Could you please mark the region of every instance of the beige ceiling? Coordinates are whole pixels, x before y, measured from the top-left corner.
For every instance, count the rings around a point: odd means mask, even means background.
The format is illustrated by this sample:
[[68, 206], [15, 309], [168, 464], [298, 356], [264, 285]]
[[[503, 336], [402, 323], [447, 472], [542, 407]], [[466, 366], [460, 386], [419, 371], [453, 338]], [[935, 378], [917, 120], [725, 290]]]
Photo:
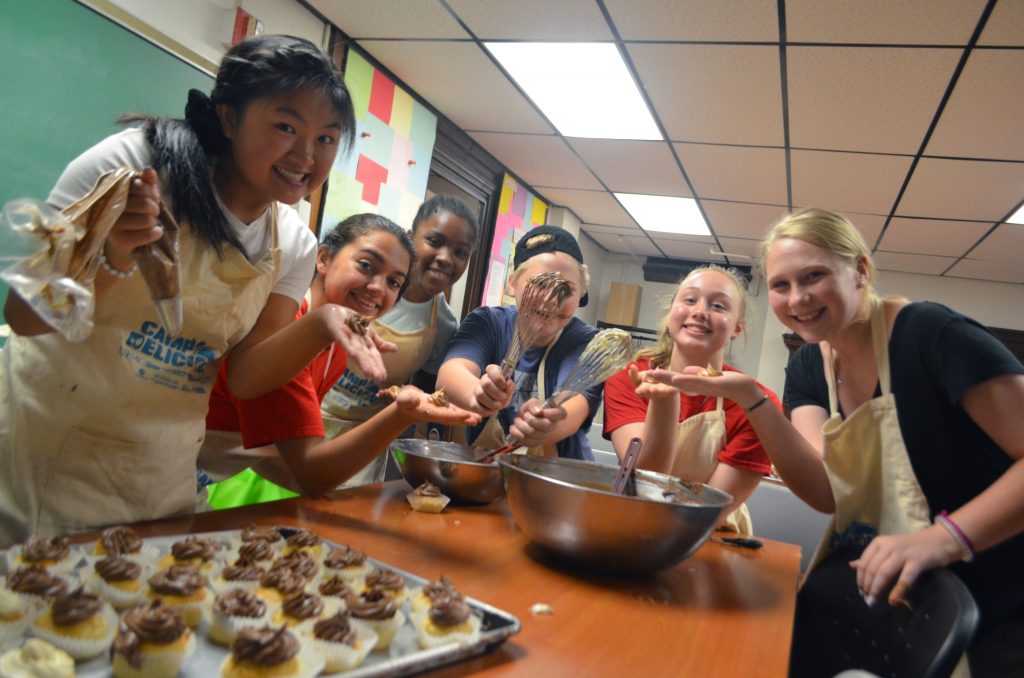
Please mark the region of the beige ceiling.
[[[873, 246], [881, 269], [1024, 284], [1024, 226], [1002, 223], [1024, 200], [1024, 0], [860, 0], [855, 3], [785, 0], [309, 0], [317, 10], [547, 200], [570, 209], [583, 220], [583, 230], [606, 251], [626, 254], [723, 261], [718, 252], [754, 255], [759, 235], [790, 207], [823, 206], [846, 212]], [[492, 60], [482, 41], [614, 41], [619, 45], [665, 136], [661, 142], [563, 138]], [[697, 198], [714, 234], [703, 239], [643, 232], [611, 192], [649, 193]]]

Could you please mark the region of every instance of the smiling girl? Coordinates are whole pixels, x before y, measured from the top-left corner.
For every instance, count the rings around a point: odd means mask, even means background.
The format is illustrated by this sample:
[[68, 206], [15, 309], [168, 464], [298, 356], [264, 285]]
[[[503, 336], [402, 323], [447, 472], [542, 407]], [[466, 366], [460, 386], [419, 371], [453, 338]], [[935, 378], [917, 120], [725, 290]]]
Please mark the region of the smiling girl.
[[[644, 440], [639, 466], [688, 480], [702, 482], [730, 493], [736, 501], [723, 517], [723, 526], [745, 534], [752, 534], [751, 520], [744, 502], [756, 488], [762, 476], [771, 472], [771, 463], [740, 405], [730, 400], [682, 394], [670, 386], [640, 381], [638, 372], [659, 367], [679, 373], [689, 367], [734, 372], [734, 368], [723, 363], [727, 346], [743, 332], [747, 297], [743, 281], [731, 270], [712, 265], [694, 269], [680, 284], [661, 327], [657, 346], [639, 351], [635, 362], [605, 383], [604, 435], [612, 441], [617, 454], [622, 458], [632, 437], [640, 437]], [[776, 394], [761, 386], [772, 407], [779, 407]]]

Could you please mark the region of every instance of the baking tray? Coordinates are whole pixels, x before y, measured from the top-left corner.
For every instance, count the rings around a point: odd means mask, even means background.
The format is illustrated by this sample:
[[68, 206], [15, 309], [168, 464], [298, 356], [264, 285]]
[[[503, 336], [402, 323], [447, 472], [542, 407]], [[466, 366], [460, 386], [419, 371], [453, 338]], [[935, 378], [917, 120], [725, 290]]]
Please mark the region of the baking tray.
[[[419, 647], [415, 630], [409, 620], [409, 600], [402, 603], [407, 619], [388, 649], [371, 652], [360, 666], [351, 670], [334, 674], [319, 674], [327, 676], [341, 676], [357, 678], [407, 676], [484, 654], [492, 650], [521, 629], [518, 617], [473, 598], [465, 597], [466, 602], [481, 619], [481, 635], [475, 643], [462, 645], [455, 644], [424, 650]], [[207, 678], [220, 675], [220, 667], [229, 650], [208, 640], [205, 616], [196, 633], [197, 649], [184, 665], [179, 675], [184, 678]], [[171, 544], [186, 537], [198, 535], [228, 543], [240, 536], [240, 530], [147, 537], [143, 542], [157, 546], [161, 557], [169, 553]], [[107, 653], [100, 657], [76, 665], [76, 677], [81, 678], [109, 678], [111, 671]], [[408, 589], [425, 585], [431, 581], [368, 556], [367, 560], [375, 567], [390, 569], [404, 578]], [[277, 527], [278, 532], [286, 538], [297, 531], [293, 528]], [[326, 549], [339, 548], [339, 544], [322, 538]], [[89, 573], [84, 562], [77, 566], [75, 572]], [[357, 543], [350, 543], [357, 548], [361, 548]], [[457, 588], [460, 582], [453, 582]]]

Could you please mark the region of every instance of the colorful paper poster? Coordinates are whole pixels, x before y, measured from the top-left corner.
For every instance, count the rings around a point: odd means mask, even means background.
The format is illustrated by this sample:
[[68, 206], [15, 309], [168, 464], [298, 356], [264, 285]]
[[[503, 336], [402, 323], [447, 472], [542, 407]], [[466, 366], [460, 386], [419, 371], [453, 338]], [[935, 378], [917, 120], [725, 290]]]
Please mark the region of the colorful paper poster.
[[548, 205], [534, 195], [509, 175], [505, 174], [503, 180], [495, 226], [490, 252], [486, 278], [481, 299], [483, 305], [496, 305], [507, 301], [504, 294], [508, 277], [513, 269], [512, 262], [515, 244], [526, 231], [544, 224], [547, 216]]
[[351, 95], [357, 122], [355, 142], [351, 151], [338, 156], [330, 173], [321, 232], [325, 233], [337, 223], [353, 214], [364, 212], [373, 212], [388, 217], [404, 228], [409, 228], [419, 206], [424, 201], [436, 130], [437, 117], [367, 61], [364, 57], [353, 50], [349, 52], [346, 64], [345, 81]]

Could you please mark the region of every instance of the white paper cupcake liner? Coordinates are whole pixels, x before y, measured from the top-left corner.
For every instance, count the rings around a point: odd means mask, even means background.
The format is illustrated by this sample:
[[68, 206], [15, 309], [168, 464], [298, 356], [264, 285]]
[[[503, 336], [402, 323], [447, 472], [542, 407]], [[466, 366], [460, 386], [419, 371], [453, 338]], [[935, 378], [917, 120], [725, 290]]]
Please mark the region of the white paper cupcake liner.
[[[152, 544], [144, 542], [139, 552], [135, 553], [125, 553], [120, 556], [143, 566], [155, 566], [156, 562], [161, 556], [161, 552], [159, 548]], [[101, 543], [97, 541], [86, 554], [90, 567], [95, 561], [107, 558], [107, 553], [98, 551], [97, 546]]]
[[376, 620], [357, 618], [354, 619], [365, 624], [369, 627], [377, 634], [378, 638], [372, 650], [382, 650], [388, 648], [396, 635], [406, 621], [406, 616], [400, 608], [392, 618], [384, 620]]
[[241, 630], [250, 627], [261, 627], [269, 623], [271, 612], [269, 606], [265, 609], [264, 613], [258, 617], [236, 617], [224, 615], [213, 610], [212, 605], [203, 611], [206, 617], [210, 640], [215, 643], [226, 646], [230, 645]]
[[[299, 671], [288, 678], [312, 678], [320, 673], [324, 667], [324, 658], [308, 644], [299, 639], [300, 645], [300, 650], [298, 654], [299, 664]], [[219, 675], [227, 677], [233, 675], [225, 669], [231, 664], [231, 655], [229, 654], [222, 663]]]
[[[42, 566], [53, 574], [64, 577], [71, 573], [82, 561], [85, 557], [82, 549], [77, 546], [70, 546], [68, 555], [60, 561]], [[22, 560], [22, 543], [12, 547], [5, 553], [6, 561], [6, 572], [10, 573], [16, 569], [38, 563]]]
[[210, 589], [202, 588], [203, 596], [200, 600], [192, 601], [184, 601], [173, 596], [162, 595], [151, 590], [147, 591], [146, 600], [152, 600], [158, 598], [164, 601], [165, 604], [178, 610], [182, 615], [186, 625], [193, 629], [197, 628], [202, 618], [204, 606], [208, 603], [211, 598]]
[[471, 631], [453, 631], [444, 634], [436, 635], [427, 631], [427, 623], [429, 619], [428, 612], [412, 613], [412, 621], [421, 648], [430, 649], [454, 643], [472, 643], [479, 639], [481, 625], [481, 621], [475, 614], [471, 614], [468, 620], [471, 627]]
[[358, 620], [350, 619], [349, 623], [357, 635], [357, 646], [353, 647], [346, 644], [319, 639], [314, 637], [311, 641], [311, 646], [325, 660], [324, 673], [334, 673], [353, 669], [359, 666], [373, 649], [378, 641], [377, 633], [367, 625]]
[[259, 587], [259, 580], [246, 581], [232, 580], [227, 580], [223, 578], [223, 570], [210, 580], [210, 585], [216, 594], [224, 593], [233, 589], [241, 589], [255, 594]]
[[146, 599], [148, 587], [146, 582], [152, 572], [151, 566], [143, 566], [139, 577], [137, 590], [132, 591], [116, 587], [102, 578], [99, 574], [94, 571], [86, 578], [85, 583], [86, 588], [111, 604], [117, 610], [124, 610]]
[[121, 654], [115, 654], [112, 661], [113, 678], [173, 678], [178, 675], [182, 666], [197, 649], [196, 633], [189, 631], [189, 637], [183, 652], [179, 652], [157, 646], [147, 642], [147, 647], [142, 653], [141, 667], [132, 666]]
[[337, 576], [347, 583], [351, 587], [357, 591], [363, 586], [365, 578], [373, 569], [372, 565], [365, 561], [362, 565], [337, 569], [331, 568], [324, 566], [321, 570], [321, 579], [329, 579], [333, 576]]
[[103, 637], [98, 639], [82, 639], [56, 632], [40, 626], [36, 623], [31, 628], [32, 634], [46, 641], [63, 650], [77, 660], [84, 660], [99, 656], [107, 650], [116, 633], [118, 622], [117, 614], [109, 604], [104, 604], [99, 613], [107, 626]]

